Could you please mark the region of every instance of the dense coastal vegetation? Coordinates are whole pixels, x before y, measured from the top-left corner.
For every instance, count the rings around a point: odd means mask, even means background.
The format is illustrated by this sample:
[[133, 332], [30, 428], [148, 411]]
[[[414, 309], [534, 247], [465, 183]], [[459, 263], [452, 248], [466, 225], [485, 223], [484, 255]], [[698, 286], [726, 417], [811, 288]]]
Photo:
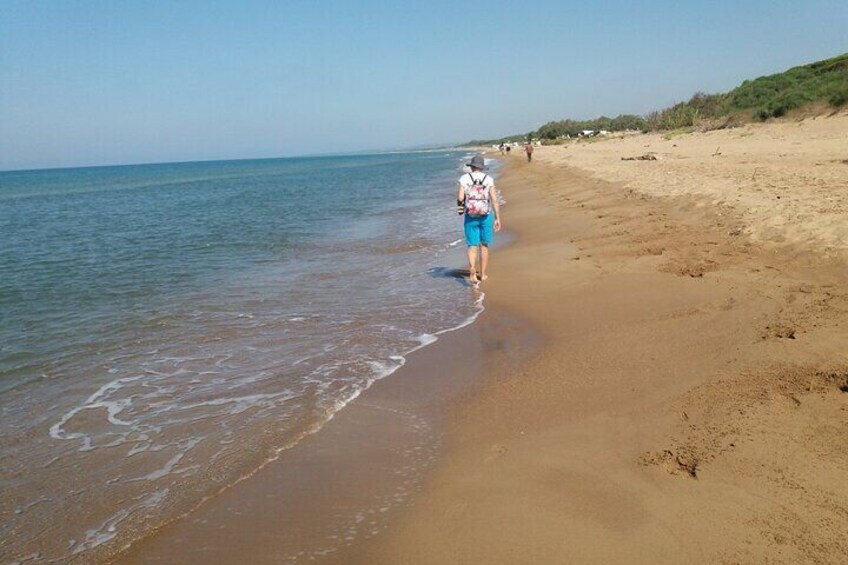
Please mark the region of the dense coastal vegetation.
[[836, 57], [792, 68], [784, 72], [746, 81], [729, 92], [714, 94], [696, 93], [688, 101], [677, 103], [667, 108], [649, 113], [645, 116], [622, 115], [612, 118], [603, 116], [593, 120], [578, 120], [568, 119], [548, 122], [534, 131], [491, 140], [473, 140], [467, 145], [486, 145], [535, 139], [549, 142], [568, 137], [575, 137], [585, 130], [613, 132], [629, 130], [652, 131], [696, 127], [719, 128], [754, 120], [762, 121], [783, 116], [790, 111], [816, 103], [838, 108], [848, 103], [848, 52]]

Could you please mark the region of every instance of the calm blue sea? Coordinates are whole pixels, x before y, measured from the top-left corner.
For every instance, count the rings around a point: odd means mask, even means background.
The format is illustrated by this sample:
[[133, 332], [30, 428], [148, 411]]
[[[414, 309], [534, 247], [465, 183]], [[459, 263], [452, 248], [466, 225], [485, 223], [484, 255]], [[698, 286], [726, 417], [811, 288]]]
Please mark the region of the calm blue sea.
[[408, 353], [434, 340], [437, 334], [471, 322], [481, 310], [481, 295], [444, 271], [462, 265], [461, 226], [453, 207], [455, 181], [468, 154], [436, 152], [109, 167], [0, 173], [0, 489], [0, 558], [41, 560], [79, 558], [103, 544], [126, 544], [136, 534], [194, 506], [202, 498], [239, 479], [312, 432], [369, 385], [400, 367]]

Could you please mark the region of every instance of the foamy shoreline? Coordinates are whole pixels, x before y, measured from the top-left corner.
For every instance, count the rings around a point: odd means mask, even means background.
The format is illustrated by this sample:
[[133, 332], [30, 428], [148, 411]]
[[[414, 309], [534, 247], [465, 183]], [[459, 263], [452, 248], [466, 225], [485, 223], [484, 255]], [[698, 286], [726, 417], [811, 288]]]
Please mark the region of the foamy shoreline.
[[[667, 139], [651, 136], [537, 150], [530, 166], [518, 155], [510, 156], [500, 185], [509, 200], [504, 223], [519, 236], [517, 244], [493, 253], [486, 312], [478, 321], [413, 352], [403, 367], [362, 394], [317, 434], [191, 515], [132, 548], [119, 562], [134, 563], [157, 559], [277, 562], [283, 557], [326, 563], [567, 562], [654, 563], [741, 561], [832, 562], [848, 550], [839, 532], [847, 530], [848, 489], [840, 479], [848, 465], [843, 425], [848, 379], [848, 294], [843, 289], [846, 266], [836, 238], [845, 216], [839, 184], [848, 167], [832, 160], [846, 146], [816, 120], [805, 125], [786, 123]], [[811, 130], [817, 146], [800, 167], [812, 190], [792, 170], [776, 168], [769, 149], [779, 136], [792, 147], [794, 128]], [[766, 212], [771, 197], [796, 223], [775, 223]], [[620, 159], [662, 147], [657, 162]], [[727, 136], [729, 151], [705, 153], [718, 134]], [[337, 522], [332, 517], [339, 504], [360, 509]], [[421, 467], [395, 482], [390, 477], [416, 460]], [[297, 536], [306, 544], [291, 554]]]
[[[481, 354], [492, 334], [491, 325], [513, 327], [516, 340], [534, 339], [534, 332], [512, 316], [485, 310], [479, 323], [445, 331], [446, 335], [409, 354], [408, 361], [394, 375], [376, 382], [336, 415], [316, 434], [280, 454], [279, 458], [207, 502], [192, 513], [145, 538], [115, 557], [117, 563], [143, 563], [159, 560], [175, 560], [181, 563], [204, 563], [211, 559], [226, 563], [244, 559], [254, 563], [314, 561], [357, 562], [369, 540], [382, 535], [415, 499], [440, 456], [445, 418], [479, 382]], [[534, 346], [515, 343], [522, 351]], [[213, 539], [208, 532], [220, 532]]]
[[[432, 459], [429, 451], [438, 448], [438, 441], [419, 437], [414, 433], [406, 439], [408, 445], [379, 430], [369, 432], [356, 420], [381, 402], [381, 391], [399, 387], [404, 391], [410, 386], [393, 384], [397, 379], [402, 383], [417, 375], [426, 394], [434, 393], [434, 383], [449, 375], [457, 384], [447, 384], [447, 389], [475, 379], [478, 371], [472, 367], [458, 370], [468, 374], [456, 379], [452, 370], [436, 369], [436, 375], [423, 372], [420, 366], [438, 363], [439, 350], [463, 348], [468, 337], [454, 337], [445, 334], [477, 335], [476, 330], [465, 331], [484, 311], [484, 292], [467, 285], [468, 294], [473, 300], [472, 314], [458, 324], [419, 337], [419, 344], [392, 358], [393, 366], [381, 372], [364, 388], [335, 407], [331, 416], [318, 427], [309, 430], [297, 441], [278, 450], [258, 467], [174, 520], [171, 524], [121, 550], [120, 560], [128, 562], [143, 561], [157, 555], [180, 555], [181, 562], [207, 559], [209, 555], [226, 560], [232, 546], [209, 548], [207, 553], [195, 555], [174, 540], [189, 535], [197, 546], [204, 543], [205, 531], [191, 533], [191, 525], [201, 520], [205, 523], [216, 521], [233, 536], [235, 545], [250, 545], [252, 522], [217, 517], [215, 513], [223, 504], [240, 509], [239, 513], [257, 512], [267, 516], [271, 522], [291, 522], [302, 516], [323, 512], [325, 522], [298, 537], [290, 536], [274, 545], [274, 552], [305, 558], [348, 552], [358, 543], [374, 534], [387, 517], [412, 494], [409, 485], [423, 479]], [[371, 493], [371, 498], [361, 498], [347, 486], [332, 487], [333, 477], [327, 477], [330, 489], [338, 488], [337, 496], [360, 508], [345, 524], [337, 523], [338, 515], [350, 509], [339, 509], [337, 502], [332, 500], [315, 503], [306, 500], [280, 514], [279, 508], [264, 503], [256, 490], [270, 475], [280, 481], [279, 490], [290, 493], [297, 488], [321, 488], [320, 483], [311, 484], [309, 476], [291, 482], [286, 475], [301, 476], [308, 460], [323, 449], [337, 450], [339, 458], [354, 467], [363, 461], [361, 456], [347, 453], [336, 437], [340, 435], [367, 445], [369, 449], [381, 449], [385, 443], [400, 451], [415, 449], [406, 463], [405, 483], [397, 486], [404, 490], [386, 499], [383, 493]], [[408, 398], [410, 392], [401, 392], [405, 399], [426, 415], [412, 418], [418, 423], [413, 426], [434, 430], [438, 428], [438, 416], [435, 408], [417, 406], [415, 396]], [[392, 408], [380, 416], [366, 415], [379, 421], [378, 426], [395, 427], [405, 423], [391, 420], [399, 414]], [[449, 281], [458, 277], [456, 269], [437, 275]], [[261, 542], [255, 550], [259, 561], [268, 548]], [[399, 463], [382, 455], [387, 470]], [[439, 405], [449, 402], [449, 394], [439, 400]], [[367, 516], [370, 527], [360, 526]], [[386, 489], [393, 481], [385, 476]], [[444, 338], [450, 339], [450, 344], [440, 343]], [[373, 434], [373, 438], [361, 437], [365, 433]], [[406, 365], [409, 359], [415, 360], [411, 367]], [[446, 193], [454, 194], [450, 185]], [[466, 363], [474, 363], [473, 355]], [[458, 252], [456, 261], [463, 261]], [[446, 246], [453, 249], [455, 241]], [[428, 455], [420, 461], [419, 454]]]
[[[470, 324], [482, 312], [482, 302], [447, 269], [462, 255], [451, 243], [461, 232], [451, 202], [462, 153], [205, 163], [6, 174], [29, 198], [14, 198], [0, 215], [14, 222], [3, 250], [7, 338], [0, 359], [6, 404], [0, 450], [10, 463], [4, 467], [5, 496], [0, 508], [10, 516], [2, 546], [11, 559], [39, 553], [42, 559], [99, 560], [167, 523], [191, 514], [194, 508], [250, 476], [322, 426], [365, 389], [399, 369], [407, 357], [445, 333]], [[352, 182], [358, 188], [350, 201], [341, 203], [352, 219], [327, 233], [320, 227], [334, 216], [337, 188]], [[386, 199], [383, 192], [397, 180], [388, 170], [415, 179], [421, 189], [407, 199]], [[311, 193], [299, 175], [317, 168], [332, 167], [332, 181], [315, 176]], [[45, 177], [56, 190], [46, 195], [40, 187]], [[297, 206], [300, 192], [308, 193], [309, 206]]]

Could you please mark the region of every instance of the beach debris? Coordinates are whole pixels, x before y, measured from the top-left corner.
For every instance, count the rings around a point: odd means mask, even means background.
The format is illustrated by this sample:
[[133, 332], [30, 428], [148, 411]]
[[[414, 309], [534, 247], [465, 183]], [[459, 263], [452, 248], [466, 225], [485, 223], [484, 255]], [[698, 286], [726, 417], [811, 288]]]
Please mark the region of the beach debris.
[[824, 392], [834, 385], [842, 392], [848, 393], [848, 371], [842, 370], [836, 371], [817, 371], [810, 379], [803, 392]]
[[738, 236], [742, 234], [744, 229], [744, 226], [737, 226], [728, 231], [728, 235], [731, 236]]
[[741, 127], [741, 123], [736, 118], [730, 117], [721, 122], [717, 122], [710, 124], [705, 127], [703, 131], [711, 131], [727, 129], [732, 128], [736, 128]]
[[715, 151], [712, 155], [713, 157], [718, 156], [719, 156], [723, 153], [720, 152], [720, 147], [721, 146], [717, 147]]
[[687, 474], [692, 478], [697, 478], [698, 466], [699, 461], [696, 457], [692, 457], [679, 453], [675, 459], [679, 469]]
[[633, 161], [638, 160], [649, 161], [653, 161], [658, 160], [657, 154], [653, 152], [649, 152], [639, 156], [629, 157], [621, 157], [621, 160], [626, 161]]

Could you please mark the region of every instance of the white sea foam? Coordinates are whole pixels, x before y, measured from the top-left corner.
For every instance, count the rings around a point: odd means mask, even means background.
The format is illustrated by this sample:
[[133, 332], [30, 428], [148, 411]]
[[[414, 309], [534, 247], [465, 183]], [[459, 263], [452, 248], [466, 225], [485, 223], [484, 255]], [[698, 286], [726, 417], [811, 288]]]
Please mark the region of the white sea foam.
[[421, 334], [418, 338], [419, 342], [421, 346], [426, 346], [438, 340], [437, 336], [430, 334]]
[[183, 445], [177, 445], [178, 451], [162, 468], [143, 476], [129, 479], [124, 482], [130, 482], [142, 480], [153, 481], [170, 474], [184, 474], [198, 469], [199, 465], [195, 465], [181, 469], [176, 469], [176, 465], [181, 461], [186, 454], [203, 440], [200, 438], [192, 438]]
[[76, 544], [71, 552], [71, 555], [77, 555], [87, 550], [94, 548], [107, 542], [114, 538], [117, 534], [117, 528], [119, 524], [135, 513], [141, 510], [153, 508], [162, 502], [168, 493], [168, 489], [162, 489], [154, 492], [150, 495], [143, 498], [141, 501], [120, 510], [106, 520], [98, 527], [87, 530], [84, 540]]
[[[462, 259], [452, 257], [462, 240], [420, 248], [400, 260], [396, 254], [354, 253], [313, 241], [300, 256], [308, 263], [300, 273], [284, 261], [263, 260], [259, 269], [227, 273], [196, 295], [180, 295], [153, 312], [140, 326], [132, 325], [91, 345], [88, 358], [79, 354], [63, 366], [61, 392], [50, 396], [40, 425], [49, 430], [38, 450], [14, 452], [22, 467], [45, 470], [37, 481], [63, 493], [54, 511], [35, 517], [45, 505], [32, 506], [33, 523], [71, 514], [75, 504], [99, 509], [70, 536], [76, 554], [109, 542], [120, 534], [121, 524], [132, 518], [135, 496], [156, 489], [168, 500], [164, 507], [186, 509], [213, 490], [233, 484], [256, 471], [257, 455], [271, 453], [269, 461], [317, 430], [376, 381], [387, 378], [405, 364], [408, 356], [447, 333], [471, 324], [483, 309], [483, 296], [451, 277], [427, 277], [427, 269], [445, 269]], [[429, 241], [450, 242], [458, 231], [456, 214], [442, 214], [444, 197], [450, 199], [457, 152], [448, 161], [440, 181], [449, 188], [433, 199], [432, 212], [407, 217], [404, 232]], [[359, 221], [343, 237], [371, 237], [362, 250], [397, 244], [379, 225], [367, 225], [359, 235]], [[78, 484], [67, 484], [63, 469], [77, 468]], [[374, 214], [375, 221], [396, 221], [397, 216]], [[194, 480], [191, 475], [201, 473], [217, 482]]]

